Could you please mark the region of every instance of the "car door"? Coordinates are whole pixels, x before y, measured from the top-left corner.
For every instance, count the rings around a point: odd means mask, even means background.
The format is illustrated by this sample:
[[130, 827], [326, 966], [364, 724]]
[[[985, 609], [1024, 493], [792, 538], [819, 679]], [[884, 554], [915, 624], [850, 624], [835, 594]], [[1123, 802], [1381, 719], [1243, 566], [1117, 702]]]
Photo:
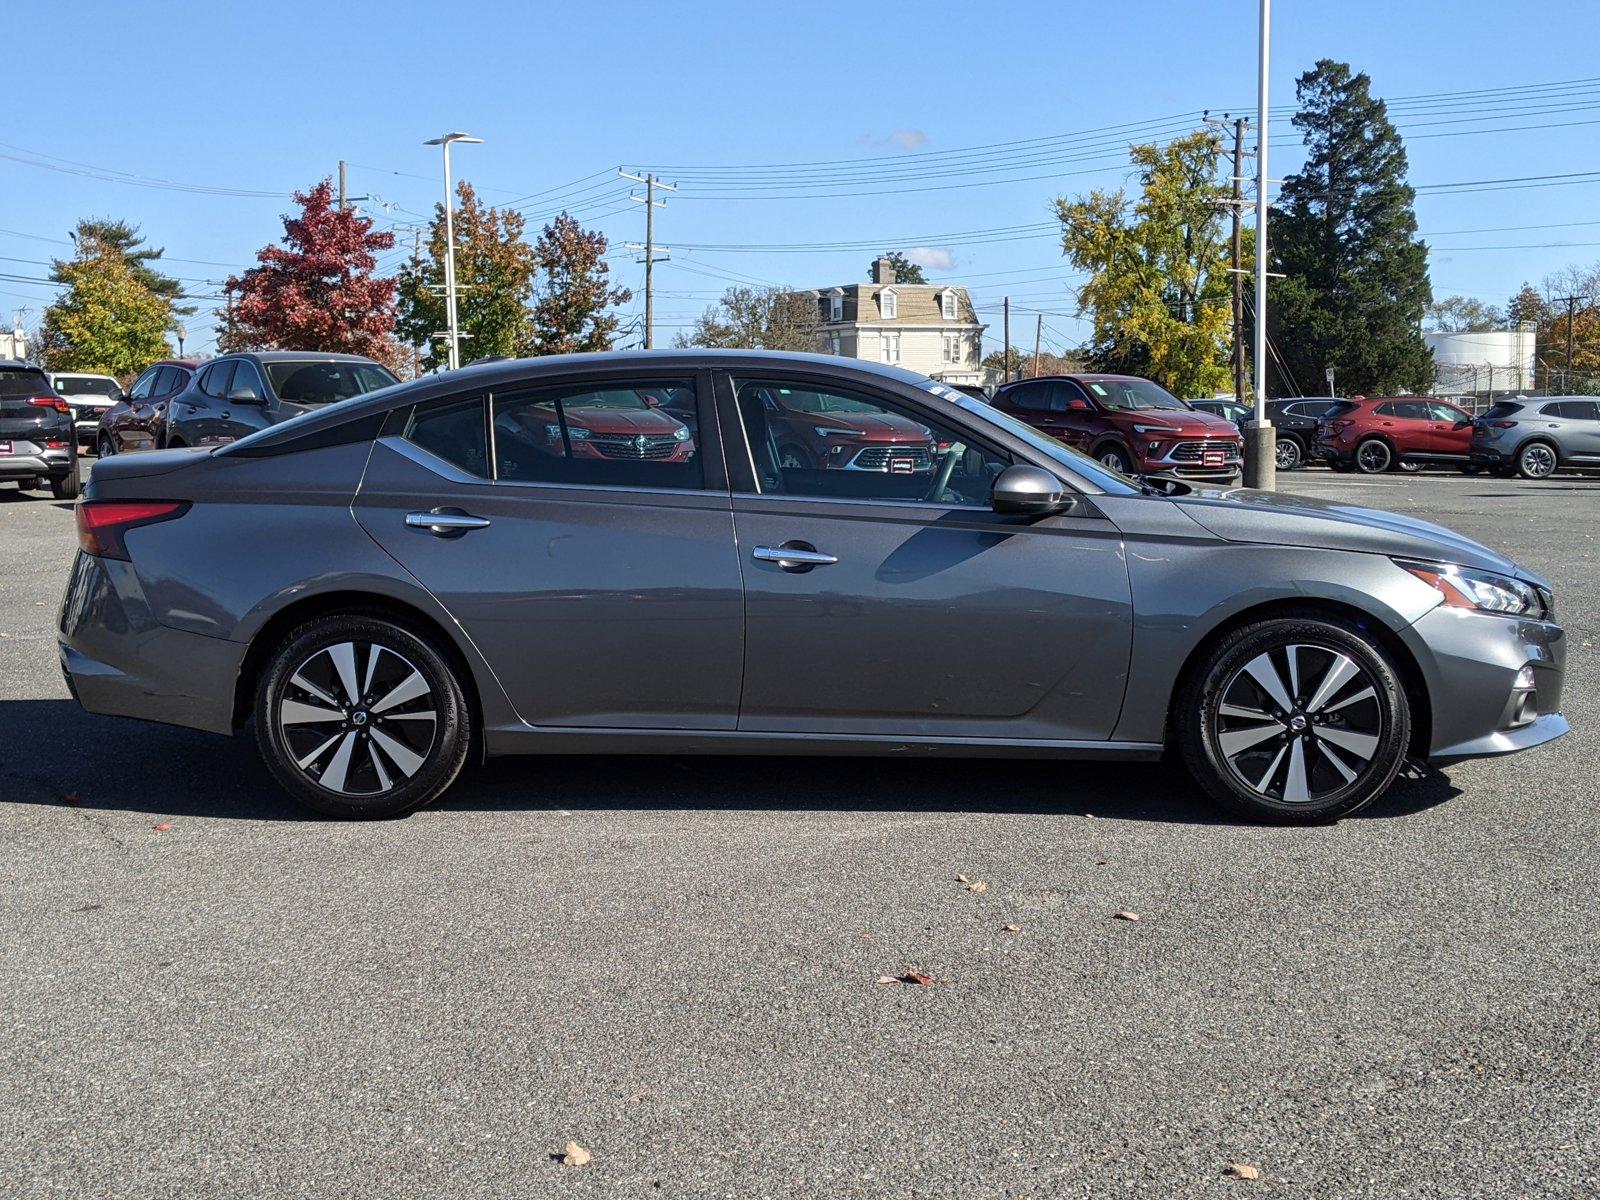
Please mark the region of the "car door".
[[118, 450], [145, 450], [156, 448], [160, 422], [164, 420], [167, 400], [176, 387], [182, 373], [177, 368], [169, 365], [161, 365], [151, 369], [139, 382], [145, 385], [141, 395], [138, 383], [129, 398], [129, 409], [119, 424], [118, 437]]
[[[537, 727], [730, 730], [736, 726], [741, 673], [744, 602], [726, 477], [714, 435], [709, 445], [646, 399], [667, 390], [704, 395], [708, 386], [701, 374], [657, 368], [643, 373], [618, 369], [554, 385], [507, 384], [397, 411], [374, 447], [353, 509], [364, 529], [449, 610], [491, 665], [522, 720]], [[650, 412], [649, 431], [613, 433], [622, 416]]]
[[[740, 731], [847, 736], [1104, 740], [1115, 726], [1127, 678], [1131, 638], [1129, 582], [1118, 530], [1085, 506], [1082, 515], [1032, 519], [995, 513], [986, 503], [990, 484], [1013, 457], [966, 426], [952, 409], [778, 367], [718, 375], [718, 405], [734, 488], [733, 511], [745, 582], [746, 628]], [[933, 474], [793, 469], [783, 465], [758, 395], [788, 390], [820, 392], [921, 424], [940, 452]]]
[[1467, 413], [1445, 402], [1431, 401], [1426, 404], [1429, 416], [1428, 453], [1465, 458], [1470, 452], [1472, 425], [1471, 419]]
[[[1561, 402], [1559, 429], [1554, 431], [1562, 458], [1592, 466], [1600, 462], [1600, 402], [1593, 400], [1568, 400]], [[1548, 413], [1553, 406], [1547, 405], [1543, 412]]]
[[217, 442], [231, 442], [275, 423], [274, 398], [255, 363], [247, 358], [235, 359], [234, 370], [217, 412], [213, 419]]
[[193, 385], [174, 401], [169, 414], [168, 444], [178, 441], [188, 445], [212, 445], [232, 440], [232, 435], [224, 433], [221, 421], [227, 411], [227, 398], [234, 374], [236, 360], [223, 358], [206, 365], [198, 374]]

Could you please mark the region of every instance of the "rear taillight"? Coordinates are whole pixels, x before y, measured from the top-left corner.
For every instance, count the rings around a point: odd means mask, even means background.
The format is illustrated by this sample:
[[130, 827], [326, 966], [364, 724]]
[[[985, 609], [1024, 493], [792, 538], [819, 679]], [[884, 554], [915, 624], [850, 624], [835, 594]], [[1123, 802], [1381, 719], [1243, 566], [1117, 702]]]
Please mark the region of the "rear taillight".
[[28, 404], [39, 407], [51, 408], [60, 413], [70, 414], [71, 410], [70, 406], [65, 400], [58, 396], [37, 396], [29, 399]]
[[128, 530], [177, 518], [185, 513], [190, 506], [188, 502], [158, 501], [84, 501], [77, 506], [76, 515], [80, 546], [86, 553], [98, 557], [128, 560], [129, 556], [123, 540]]
[[1487, 423], [1490, 427], [1498, 429], [1507, 429], [1514, 428], [1518, 423], [1514, 421], [1498, 420]]

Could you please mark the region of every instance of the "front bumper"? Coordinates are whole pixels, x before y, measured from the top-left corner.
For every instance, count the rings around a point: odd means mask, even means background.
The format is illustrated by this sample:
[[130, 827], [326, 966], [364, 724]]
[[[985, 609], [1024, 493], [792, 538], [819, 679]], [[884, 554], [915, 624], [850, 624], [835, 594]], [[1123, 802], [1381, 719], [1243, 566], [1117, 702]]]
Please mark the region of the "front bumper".
[[75, 560], [57, 624], [61, 666], [71, 693], [89, 713], [138, 718], [220, 733], [232, 733], [234, 691], [247, 647], [239, 643], [169, 628], [155, 621], [132, 563], [98, 558], [80, 552]]
[[[1570, 727], [1560, 711], [1567, 637], [1561, 627], [1549, 621], [1490, 616], [1441, 605], [1425, 614], [1406, 633], [1413, 640], [1433, 702], [1429, 761], [1439, 763], [1509, 753], [1539, 745], [1564, 735]], [[1526, 710], [1519, 708], [1518, 676], [1526, 667], [1531, 674], [1534, 699]], [[1533, 719], [1519, 723], [1519, 715]]]

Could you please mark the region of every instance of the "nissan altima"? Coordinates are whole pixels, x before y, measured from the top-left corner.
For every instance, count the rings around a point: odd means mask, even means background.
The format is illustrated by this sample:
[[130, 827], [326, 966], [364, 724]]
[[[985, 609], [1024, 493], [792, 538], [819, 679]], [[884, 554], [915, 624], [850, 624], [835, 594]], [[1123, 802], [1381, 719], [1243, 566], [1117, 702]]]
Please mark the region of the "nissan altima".
[[[1215, 801], [1256, 819], [1312, 823], [1351, 814], [1381, 795], [1408, 761], [1442, 763], [1533, 748], [1568, 731], [1560, 707], [1565, 645], [1548, 584], [1504, 557], [1446, 529], [1387, 513], [1248, 490], [1210, 491], [1121, 475], [981, 402], [910, 372], [823, 356], [689, 350], [493, 362], [326, 405], [225, 446], [112, 457], [96, 463], [77, 514], [80, 543], [59, 618], [60, 656], [69, 687], [86, 709], [230, 734], [251, 726], [270, 775], [304, 805], [344, 818], [402, 815], [440, 796], [469, 761], [491, 755], [576, 753], [875, 754], [1154, 760], [1171, 751]], [[904, 430], [932, 464], [882, 454], [846, 470], [785, 452], [794, 414], [842, 413], [856, 426]], [[613, 429], [617, 415], [665, 409], [657, 425]]]

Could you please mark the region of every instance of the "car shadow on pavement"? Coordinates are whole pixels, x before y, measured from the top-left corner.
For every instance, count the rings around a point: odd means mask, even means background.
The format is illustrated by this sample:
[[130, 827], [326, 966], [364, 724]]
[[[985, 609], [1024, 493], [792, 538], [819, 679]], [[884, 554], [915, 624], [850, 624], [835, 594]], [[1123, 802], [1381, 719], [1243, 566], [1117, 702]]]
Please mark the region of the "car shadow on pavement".
[[[1246, 824], [1213, 805], [1176, 764], [950, 758], [564, 755], [497, 759], [465, 771], [437, 806], [460, 811], [569, 810], [739, 810], [1059, 814], [1199, 825]], [[167, 726], [88, 714], [71, 700], [0, 701], [0, 724], [11, 746], [35, 747], [38, 753], [0, 757], [0, 802], [262, 821], [322, 820], [293, 803], [270, 779], [248, 734], [230, 738]], [[1427, 810], [1459, 794], [1443, 773], [1426, 768], [1407, 771], [1360, 819], [1400, 817]]]

